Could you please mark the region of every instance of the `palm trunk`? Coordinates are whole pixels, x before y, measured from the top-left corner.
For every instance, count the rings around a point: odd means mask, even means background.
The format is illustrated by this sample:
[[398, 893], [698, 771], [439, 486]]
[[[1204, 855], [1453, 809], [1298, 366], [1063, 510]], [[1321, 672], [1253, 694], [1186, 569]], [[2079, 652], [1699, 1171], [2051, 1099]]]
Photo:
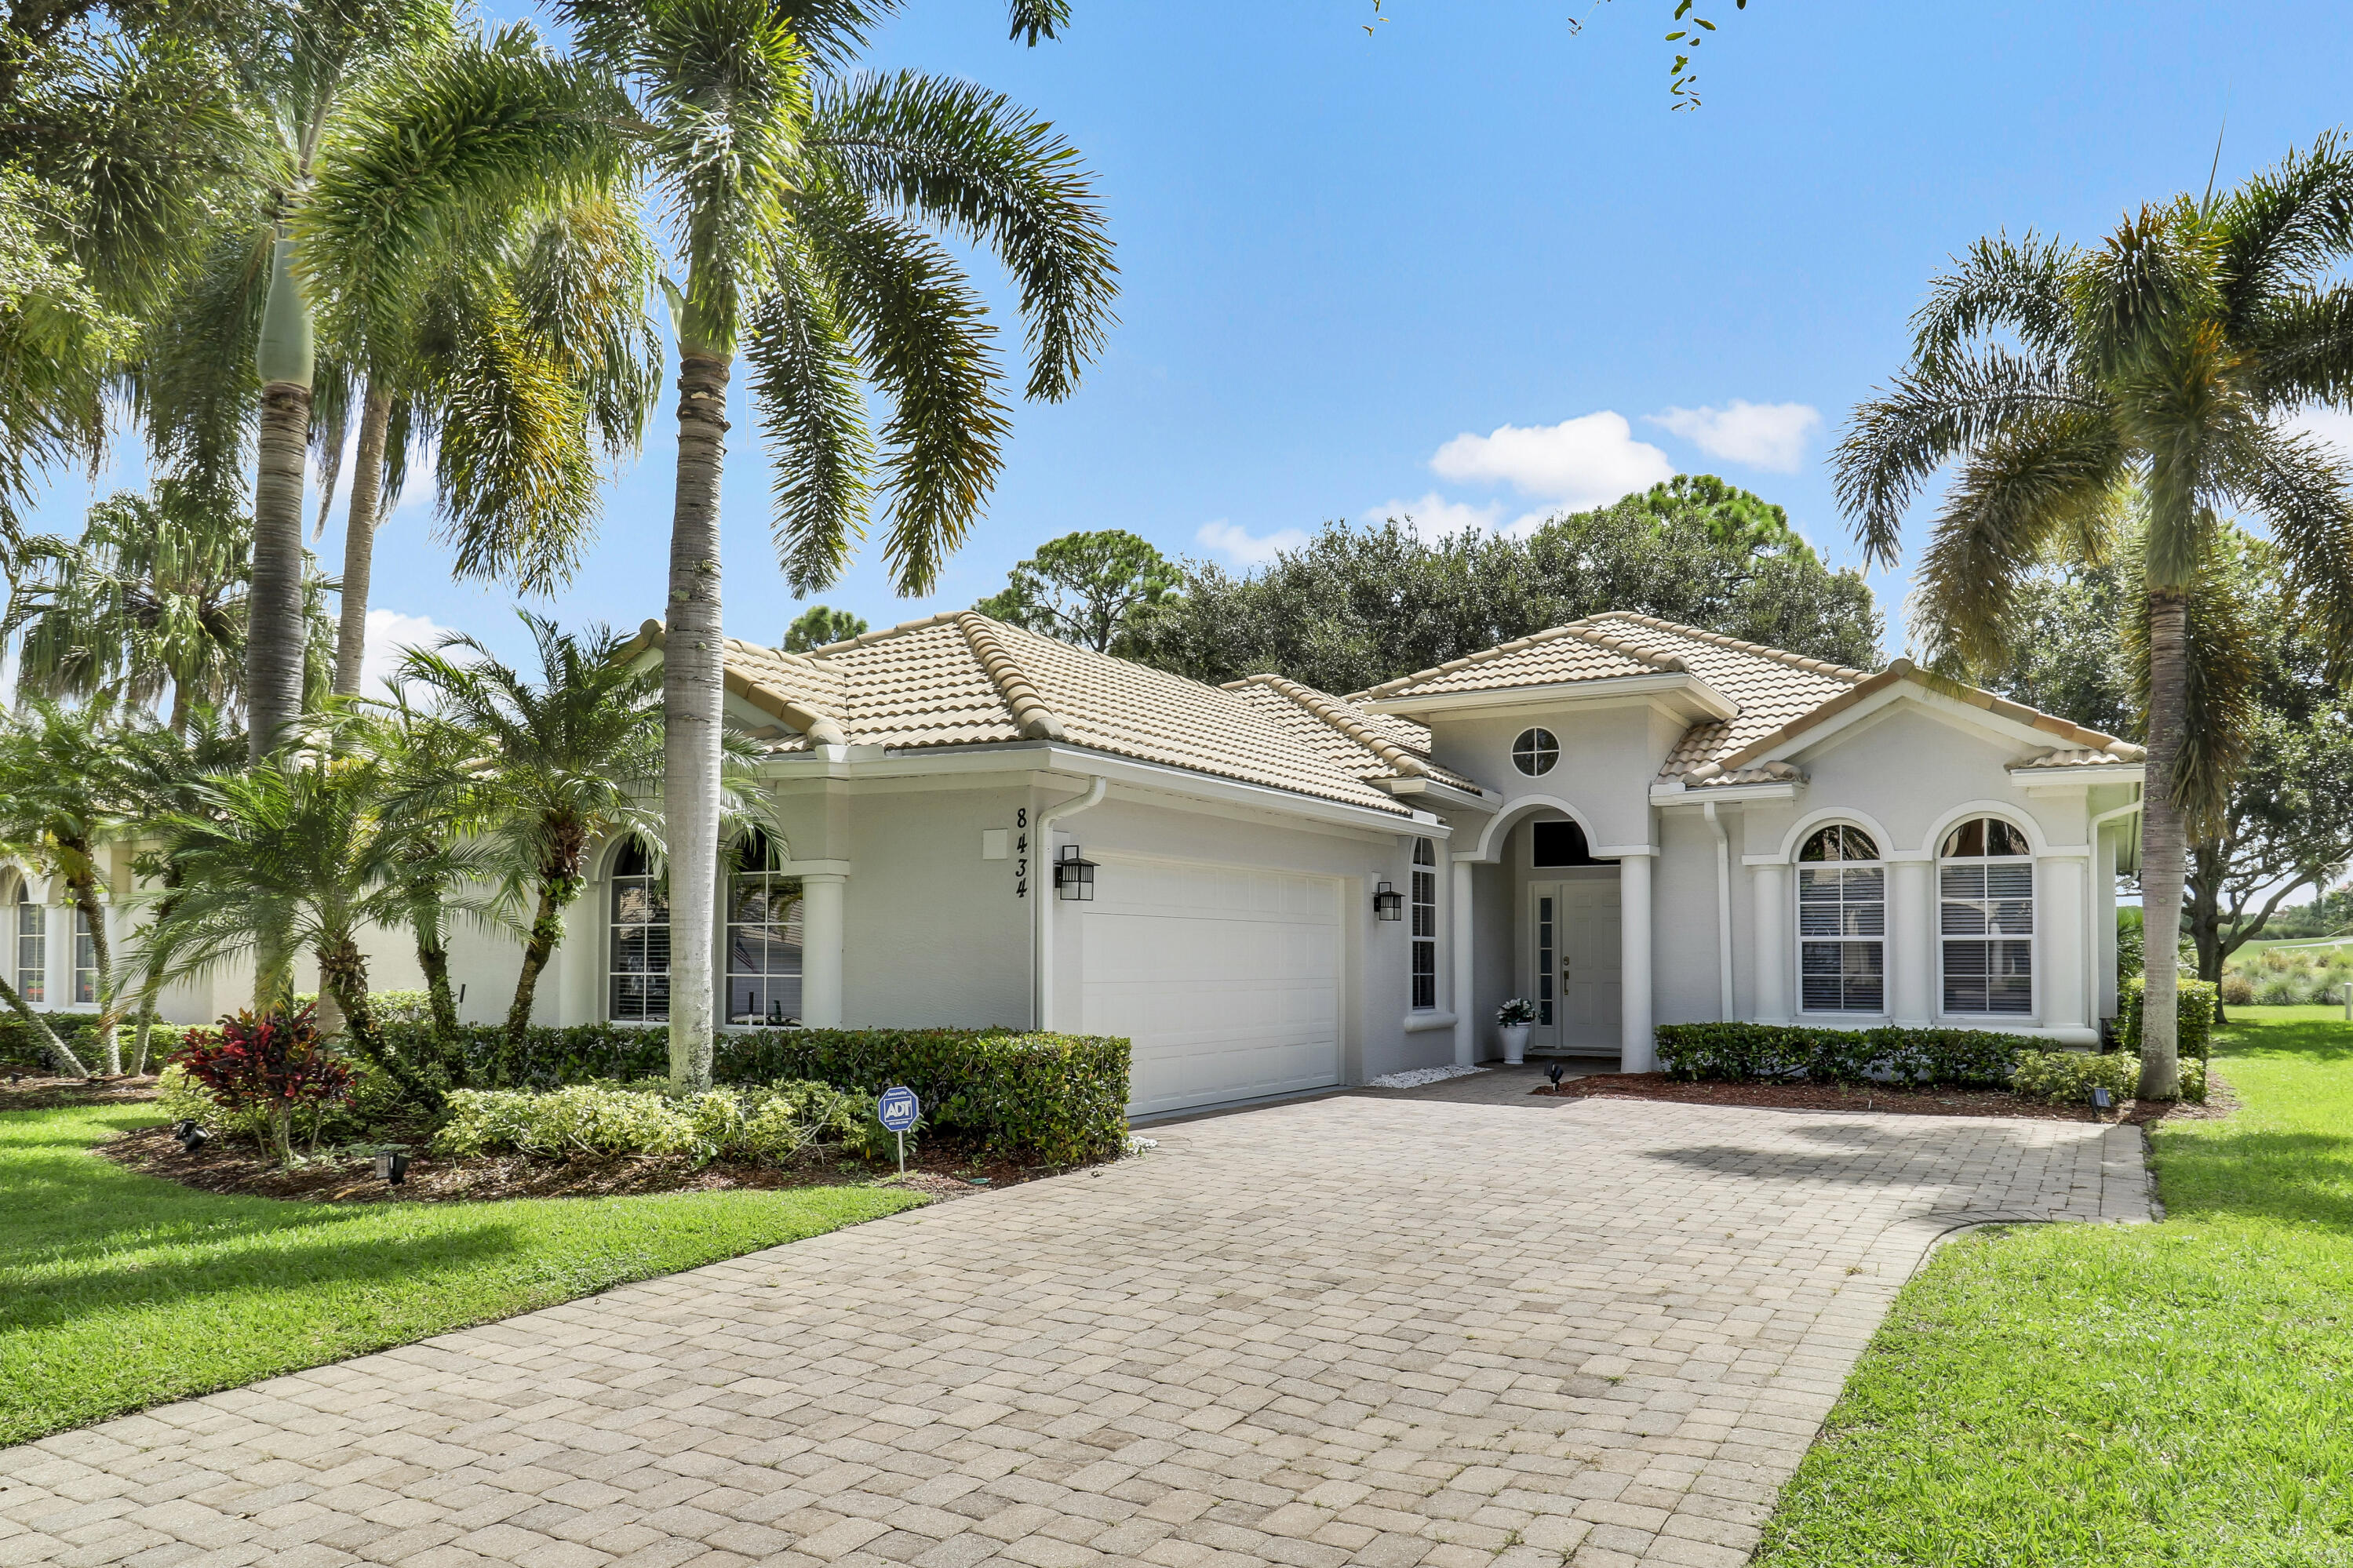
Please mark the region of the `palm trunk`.
[[2149, 626], [2150, 706], [2143, 812], [2142, 882], [2145, 939], [2140, 1099], [2175, 1100], [2179, 1093], [2178, 1045], [2179, 952], [2185, 867], [2185, 824], [2172, 798], [2173, 774], [2181, 742], [2187, 670], [2187, 597], [2179, 593], [2151, 592]]
[[363, 1058], [388, 1075], [419, 1106], [436, 1116], [445, 1108], [444, 1097], [385, 1046], [375, 1026], [369, 1000], [365, 959], [348, 933], [334, 942], [322, 942], [317, 949], [322, 995], [332, 995], [346, 1018], [350, 1038]]
[[524, 947], [518, 983], [506, 1024], [507, 1055], [518, 1057], [522, 1047], [535, 1000], [536, 984], [564, 935], [563, 911], [571, 900], [565, 889], [575, 884], [565, 879], [543, 879], [534, 919]]
[[42, 1048], [48, 1052], [52, 1062], [63, 1070], [65, 1076], [85, 1078], [91, 1076], [77, 1056], [54, 1031], [45, 1020], [32, 1010], [17, 990], [4, 975], [0, 975], [0, 1000], [33, 1031]]
[[2214, 1021], [2218, 1026], [2227, 1020], [2219, 987], [2228, 953], [2221, 928], [2221, 889], [2229, 862], [2221, 842], [2209, 838], [2193, 845], [2188, 852], [2185, 877], [2185, 908], [2189, 935], [2198, 955], [2199, 979], [2217, 985]]
[[258, 762], [276, 748], [281, 730], [301, 711], [306, 637], [302, 540], [304, 475], [312, 405], [312, 329], [308, 308], [292, 271], [293, 241], [281, 237], [273, 245], [272, 272], [255, 361], [264, 386], [255, 507], [256, 522], [248, 609], [246, 702], [249, 731], [249, 761]]
[[388, 395], [380, 390], [371, 376], [357, 443], [343, 568], [339, 626], [332, 691], [339, 696], [356, 696], [360, 689], [364, 659], [373, 545], [382, 484], [384, 457], [392, 404]]
[[275, 749], [281, 730], [301, 713], [305, 635], [301, 535], [304, 466], [311, 414], [311, 389], [281, 382], [265, 390], [257, 496], [252, 581], [249, 593], [246, 680], [250, 761], [258, 762]]
[[670, 846], [670, 973], [669, 996], [671, 1079], [682, 1090], [710, 1087], [714, 1022], [712, 969], [718, 845], [723, 677], [720, 557], [720, 499], [729, 360], [710, 353], [681, 353], [679, 448], [664, 659], [665, 766], [664, 802]]
[[104, 908], [97, 900], [95, 885], [85, 881], [69, 883], [75, 905], [89, 925], [96, 973], [96, 999], [100, 1009], [96, 1024], [97, 1044], [103, 1058], [105, 1074], [118, 1077], [122, 1069], [117, 1023], [118, 1014], [110, 938], [106, 927]]

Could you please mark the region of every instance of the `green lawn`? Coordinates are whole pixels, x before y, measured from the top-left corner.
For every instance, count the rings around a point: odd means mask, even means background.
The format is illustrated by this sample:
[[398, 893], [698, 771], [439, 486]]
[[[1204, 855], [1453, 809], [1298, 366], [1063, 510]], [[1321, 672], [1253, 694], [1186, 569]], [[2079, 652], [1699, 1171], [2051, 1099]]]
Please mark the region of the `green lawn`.
[[866, 1186], [482, 1203], [322, 1205], [209, 1194], [132, 1173], [88, 1152], [111, 1132], [157, 1121], [153, 1109], [133, 1105], [0, 1113], [0, 1445], [148, 1405], [341, 1359], [892, 1214], [919, 1200], [903, 1192]]
[[1788, 1487], [1757, 1562], [1778, 1568], [1931, 1564], [1943, 1568], [2166, 1564], [2264, 1568], [2353, 1563], [2353, 1032], [2336, 1007], [2245, 1008], [2218, 1044], [2221, 1071], [2246, 1105], [2227, 1121], [2172, 1123], [2157, 1132], [2158, 1172], [2169, 1221], [2155, 1227], [2041, 1226], [1965, 1237], [1944, 1248], [1899, 1299], [1833, 1412], [1825, 1435]]

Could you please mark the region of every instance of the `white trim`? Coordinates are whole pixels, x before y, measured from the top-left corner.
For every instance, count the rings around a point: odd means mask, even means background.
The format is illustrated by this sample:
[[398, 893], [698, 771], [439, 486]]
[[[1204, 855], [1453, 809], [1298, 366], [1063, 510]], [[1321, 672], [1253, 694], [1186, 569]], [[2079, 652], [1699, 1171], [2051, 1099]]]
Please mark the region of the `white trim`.
[[1743, 857], [1746, 864], [1757, 864], [1773, 861], [1796, 865], [1799, 850], [1813, 831], [1825, 825], [1841, 822], [1861, 826], [1872, 834], [1884, 861], [1895, 841], [1882, 825], [1869, 814], [1851, 807], [1823, 807], [1803, 816], [1786, 834], [1777, 853], [1767, 857]]
[[1532, 812], [1546, 809], [1554, 810], [1576, 822], [1587, 837], [1589, 852], [1597, 858], [1604, 858], [1604, 850], [1591, 847], [1595, 839], [1594, 825], [1584, 813], [1566, 800], [1548, 795], [1527, 795], [1512, 797], [1486, 824], [1473, 850], [1452, 853], [1456, 861], [1499, 864], [1502, 858], [1501, 841], [1514, 826]]
[[2054, 793], [2072, 788], [2087, 788], [2094, 784], [2145, 782], [2145, 763], [2115, 763], [2111, 764], [2080, 764], [2063, 767], [2036, 767], [2029, 765], [2013, 765], [2005, 770], [2010, 777], [2032, 793]]
[[2021, 830], [2027, 836], [2033, 857], [2062, 854], [2090, 855], [2090, 846], [2064, 846], [2054, 848], [2048, 842], [2040, 823], [2015, 803], [1978, 800], [1952, 808], [1936, 822], [1921, 844], [1922, 851], [1933, 860], [1942, 860], [1941, 847], [1945, 836], [1958, 822], [1971, 816], [1988, 816], [1999, 817]]
[[1423, 1033], [1453, 1028], [1457, 1022], [1457, 1016], [1453, 1011], [1439, 1012], [1423, 1011], [1407, 1014], [1402, 1024], [1402, 1032], [1409, 1034]]
[[1649, 788], [1652, 805], [1664, 808], [1698, 805], [1709, 802], [1739, 802], [1774, 800], [1795, 800], [1809, 782], [1802, 774], [1795, 779], [1781, 782], [1689, 786], [1679, 781], [1654, 782]]
[[1729, 720], [1740, 711], [1739, 705], [1699, 678], [1687, 672], [1665, 672], [1421, 695], [1398, 694], [1396, 698], [1357, 704], [1368, 711], [1403, 715], [1478, 710], [1501, 713], [1519, 709], [1599, 705], [1656, 697], [1684, 698], [1690, 709], [1715, 720]]

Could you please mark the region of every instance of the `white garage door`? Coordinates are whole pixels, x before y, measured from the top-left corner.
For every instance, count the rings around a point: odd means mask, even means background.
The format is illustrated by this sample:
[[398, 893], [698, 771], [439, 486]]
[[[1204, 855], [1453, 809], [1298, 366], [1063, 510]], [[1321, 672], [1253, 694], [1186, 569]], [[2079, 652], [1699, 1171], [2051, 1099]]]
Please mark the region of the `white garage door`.
[[1097, 900], [1082, 908], [1083, 1029], [1089, 1034], [1127, 1036], [1134, 1045], [1131, 1112], [1143, 1114], [1335, 1085], [1341, 1081], [1339, 880], [1335, 879], [1103, 855]]

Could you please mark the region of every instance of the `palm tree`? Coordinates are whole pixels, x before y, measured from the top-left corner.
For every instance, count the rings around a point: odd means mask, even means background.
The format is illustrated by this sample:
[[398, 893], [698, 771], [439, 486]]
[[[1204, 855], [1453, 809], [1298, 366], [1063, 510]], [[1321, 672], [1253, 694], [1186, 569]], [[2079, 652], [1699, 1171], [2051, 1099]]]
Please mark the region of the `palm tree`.
[[2149, 681], [2142, 870], [2147, 953], [2141, 1095], [2164, 1100], [2179, 1095], [2176, 1019], [2186, 816], [2201, 769], [2183, 767], [2190, 602], [2225, 514], [2240, 510], [2263, 518], [2287, 567], [2286, 605], [2341, 660], [2353, 651], [2353, 500], [2325, 445], [2282, 424], [2298, 407], [2353, 396], [2353, 290], [2331, 275], [2353, 252], [2353, 148], [2333, 134], [2227, 195], [2147, 207], [2093, 250], [2033, 238], [1979, 240], [1915, 315], [1913, 360], [1890, 389], [1858, 408], [1837, 456], [1838, 490], [1871, 560], [1894, 563], [1907, 505], [1944, 463], [1959, 463], [1922, 561], [1915, 615], [1933, 649], [1975, 664], [1998, 663], [2011, 596], [2037, 566], [2058, 555], [2088, 559], [2129, 547], [2145, 593]]
[[[350, 126], [383, 115], [417, 62], [448, 53], [536, 55], [527, 29], [487, 40], [455, 36], [448, 0], [317, 0], [285, 11], [255, 48], [245, 90], [255, 152], [153, 327], [132, 383], [162, 466], [214, 486], [227, 485], [242, 459], [257, 404], [259, 428], [246, 684], [254, 758], [305, 704], [301, 529], [305, 452], [316, 439], [338, 460], [347, 418], [356, 404], [360, 428], [334, 689], [355, 692], [360, 679], [374, 531], [382, 502], [399, 490], [408, 447], [439, 438], [436, 486], [461, 543], [459, 572], [512, 575], [540, 588], [562, 579], [596, 510], [595, 440], [614, 453], [635, 447], [656, 371], [643, 302], [650, 260], [625, 191], [589, 180], [524, 180], [500, 208], [441, 228], [435, 248], [405, 257], [398, 286], [366, 313], [346, 311], [339, 267], [372, 261], [349, 247], [328, 258], [306, 242], [304, 216], [324, 181], [367, 199], [378, 169], [344, 159]], [[514, 149], [528, 169], [539, 168], [527, 144]]]
[[[396, 298], [396, 258], [426, 251], [447, 223], [511, 200], [526, 178], [548, 178], [555, 136], [534, 136], [528, 163], [515, 128], [568, 127], [567, 168], [588, 179], [621, 164], [644, 171], [668, 209], [675, 279], [664, 280], [681, 356], [678, 447], [664, 667], [664, 810], [673, 857], [672, 1078], [685, 1086], [708, 1084], [714, 998], [711, 972], [721, 817], [722, 698], [719, 500], [728, 389], [739, 350], [753, 364], [752, 395], [779, 473], [775, 531], [780, 563], [797, 593], [826, 586], [842, 569], [879, 489], [891, 501], [885, 552], [902, 593], [926, 593], [994, 483], [1006, 425], [992, 332], [982, 302], [926, 223], [993, 248], [1019, 279], [1031, 353], [1029, 396], [1066, 397], [1108, 328], [1115, 269], [1085, 171], [1050, 126], [980, 88], [910, 74], [842, 75], [870, 26], [899, 6], [889, 0], [566, 0], [559, 8], [580, 52], [575, 62], [461, 61], [421, 72], [396, 109], [357, 128], [349, 163], [368, 179], [322, 183], [306, 220], [320, 251], [374, 256], [375, 262], [332, 263], [362, 297]], [[1013, 33], [1035, 44], [1066, 19], [1062, 0], [1013, 0]], [[894, 405], [880, 456], [864, 415], [867, 380]]]
[[[390, 772], [367, 722], [332, 711], [326, 721], [333, 748], [290, 747], [237, 773], [218, 774], [194, 786], [195, 809], [168, 814], [155, 825], [161, 858], [180, 867], [184, 879], [149, 930], [144, 957], [152, 971], [172, 979], [203, 972], [248, 952], [270, 967], [256, 987], [273, 1010], [291, 1004], [291, 951], [307, 947], [318, 963], [322, 991], [338, 1005], [358, 1050], [427, 1110], [439, 1110], [440, 1094], [384, 1042], [370, 1007], [366, 961], [356, 940], [363, 926], [394, 924], [405, 917], [417, 865], [408, 825], [391, 804]], [[459, 844], [433, 851], [438, 871], [454, 882], [480, 873], [481, 858]]]
[[135, 708], [151, 709], [168, 684], [172, 693], [169, 729], [184, 734], [196, 707], [231, 708], [241, 686], [248, 529], [232, 507], [185, 480], [159, 479], [151, 497], [118, 494], [93, 507], [79, 542], [45, 535], [24, 542], [0, 639], [22, 634], [18, 653], [19, 691], [79, 700], [106, 690]]
[[102, 856], [132, 822], [138, 807], [122, 760], [127, 727], [117, 721], [111, 704], [102, 699], [71, 709], [36, 696], [25, 703], [26, 716], [0, 734], [0, 848], [61, 879], [91, 944], [98, 1016], [95, 1033], [107, 1074], [120, 1074], [121, 1060], [116, 1026], [121, 1015], [113, 952], [101, 895], [111, 881]]
[[660, 684], [656, 675], [614, 657], [620, 641], [601, 626], [576, 635], [524, 612], [540, 665], [536, 682], [494, 658], [470, 637], [449, 637], [438, 650], [411, 652], [402, 676], [429, 692], [438, 718], [473, 742], [475, 810], [502, 867], [509, 895], [530, 902], [532, 914], [506, 1028], [506, 1058], [514, 1060], [529, 1026], [537, 984], [564, 935], [564, 913], [585, 888], [591, 848], [616, 833], [628, 832], [659, 848], [662, 826], [651, 789], [662, 763]]

